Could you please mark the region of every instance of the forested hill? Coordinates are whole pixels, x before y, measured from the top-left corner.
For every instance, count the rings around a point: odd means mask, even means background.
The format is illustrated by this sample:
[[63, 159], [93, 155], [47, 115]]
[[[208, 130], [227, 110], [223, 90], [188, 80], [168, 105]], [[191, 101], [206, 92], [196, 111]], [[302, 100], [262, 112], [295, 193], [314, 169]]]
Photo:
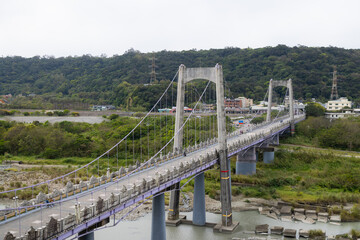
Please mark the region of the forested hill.
[[[349, 50], [332, 47], [315, 48], [302, 46], [292, 48], [283, 45], [254, 49], [227, 48], [223, 49], [195, 50], [177, 52], [173, 51], [155, 52], [158, 80], [167, 80], [157, 83], [161, 86], [173, 78], [180, 64], [184, 64], [188, 67], [209, 67], [219, 63], [223, 65], [226, 88], [232, 90], [226, 95], [236, 97], [241, 95], [258, 100], [262, 100], [266, 92], [269, 79], [285, 79], [292, 78], [294, 83], [294, 91], [296, 98], [308, 99], [313, 97], [325, 100], [330, 97], [333, 66], [337, 66], [339, 82], [338, 86], [340, 95], [349, 97], [360, 102], [360, 50]], [[32, 93], [49, 97], [75, 99], [92, 103], [106, 103], [118, 106], [125, 105], [130, 95], [134, 105], [151, 104], [155, 99], [145, 99], [151, 96], [145, 92], [160, 91], [164, 87], [144, 86], [150, 79], [151, 53], [145, 54], [131, 49], [124, 54], [111, 57], [95, 57], [88, 55], [77, 57], [63, 57], [59, 58], [43, 57], [24, 58], [20, 57], [8, 57], [0, 58], [0, 94], [26, 95]]]

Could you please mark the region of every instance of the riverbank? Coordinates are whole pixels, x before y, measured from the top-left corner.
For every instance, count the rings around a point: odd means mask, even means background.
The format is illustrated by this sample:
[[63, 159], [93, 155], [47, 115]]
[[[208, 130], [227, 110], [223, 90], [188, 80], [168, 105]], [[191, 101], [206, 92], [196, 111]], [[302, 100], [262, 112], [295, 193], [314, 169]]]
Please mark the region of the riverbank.
[[71, 122], [80, 122], [87, 123], [91, 124], [100, 123], [104, 121], [109, 121], [108, 119], [104, 118], [101, 116], [79, 116], [75, 117], [71, 116], [60, 117], [52, 116], [7, 116], [0, 119], [0, 120], [7, 121], [13, 121], [27, 123], [39, 122], [42, 123], [48, 122], [49, 123], [54, 123], [66, 121]]
[[[353, 229], [360, 229], [360, 223], [344, 223], [340, 225], [336, 225], [318, 222], [314, 224], [307, 224], [299, 222], [283, 222], [280, 220], [276, 220], [260, 214], [256, 211], [245, 211], [239, 212], [233, 211], [233, 217], [234, 221], [238, 221], [240, 224], [238, 228], [232, 233], [227, 234], [219, 233], [214, 233], [212, 228], [182, 224], [177, 227], [166, 227], [166, 235], [168, 239], [176, 240], [189, 239], [223, 240], [237, 239], [248, 240], [284, 239], [281, 235], [271, 235], [255, 234], [256, 225], [263, 224], [268, 224], [270, 228], [276, 226], [281, 226], [286, 229], [294, 229], [298, 232], [300, 229], [308, 231], [315, 229], [321, 229], [328, 236], [332, 236], [349, 233]], [[114, 224], [112, 221], [109, 223], [109, 228], [95, 232], [95, 238], [103, 239], [113, 239], [118, 236], [122, 236], [122, 238], [136, 240], [148, 239], [151, 233], [152, 213], [150, 213], [134, 221], [122, 221], [114, 227], [110, 227]], [[208, 212], [206, 214], [206, 222], [219, 223], [221, 220], [221, 215]], [[191, 221], [193, 212], [181, 212], [181, 215], [185, 215]]]

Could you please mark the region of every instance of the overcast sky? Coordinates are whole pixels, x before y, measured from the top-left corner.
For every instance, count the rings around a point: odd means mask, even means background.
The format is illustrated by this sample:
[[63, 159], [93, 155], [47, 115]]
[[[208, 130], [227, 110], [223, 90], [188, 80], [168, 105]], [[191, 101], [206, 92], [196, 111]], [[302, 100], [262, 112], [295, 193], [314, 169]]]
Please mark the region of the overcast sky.
[[98, 56], [102, 54], [109, 56], [116, 54], [120, 55], [131, 48], [145, 52], [168, 50], [180, 50], [222, 48], [227, 47], [254, 48], [284, 44], [291, 46], [301, 45], [312, 46], [335, 46], [345, 48], [360, 48], [360, 0], [344, 0], [340, 1], [328, 0], [206, 0], [132, 0], [125, 1], [119, 0], [0, 0], [0, 56], [16, 55], [28, 57], [50, 55], [57, 57], [62, 56], [90, 54]]

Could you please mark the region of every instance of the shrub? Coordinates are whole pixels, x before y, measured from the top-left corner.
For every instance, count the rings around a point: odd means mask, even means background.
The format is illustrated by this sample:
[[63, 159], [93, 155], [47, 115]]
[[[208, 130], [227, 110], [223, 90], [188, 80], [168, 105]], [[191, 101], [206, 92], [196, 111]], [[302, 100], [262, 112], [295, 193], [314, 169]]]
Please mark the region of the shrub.
[[16, 172], [19, 170], [15, 168], [8, 168], [6, 169], [5, 170], [5, 171], [9, 171]]
[[75, 117], [80, 116], [79, 112], [72, 112], [71, 115]]
[[252, 124], [257, 124], [261, 123], [265, 121], [265, 117], [261, 116], [262, 117], [257, 117], [253, 118], [250, 122]]
[[25, 116], [29, 116], [31, 114], [28, 112], [23, 112], [24, 117]]
[[358, 204], [356, 204], [352, 207], [351, 211], [342, 210], [340, 214], [342, 223], [343, 222], [352, 222], [359, 221], [360, 219], [360, 208]]
[[314, 229], [316, 230], [310, 230], [309, 233], [309, 237], [312, 238], [322, 237], [326, 235], [325, 234], [322, 230], [318, 229]]
[[137, 112], [132, 115], [135, 117], [141, 118], [145, 116], [146, 115], [142, 112]]
[[352, 229], [351, 232], [352, 239], [355, 240], [359, 238], [360, 238], [360, 231], [358, 231], [354, 229]]
[[118, 118], [120, 116], [117, 114], [111, 114], [109, 117], [110, 120], [114, 120]]
[[42, 157], [50, 159], [54, 159], [58, 157], [60, 155], [59, 151], [54, 149], [48, 148], [46, 148], [43, 153], [42, 156]]
[[0, 110], [0, 116], [3, 116], [12, 115], [10, 111], [6, 110]]

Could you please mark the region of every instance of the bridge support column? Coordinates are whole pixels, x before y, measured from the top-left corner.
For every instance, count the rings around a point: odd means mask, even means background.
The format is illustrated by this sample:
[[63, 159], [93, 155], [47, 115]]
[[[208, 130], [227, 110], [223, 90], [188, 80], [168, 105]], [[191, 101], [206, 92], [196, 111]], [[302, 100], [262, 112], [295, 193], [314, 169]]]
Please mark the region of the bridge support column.
[[273, 162], [274, 160], [274, 151], [264, 151], [263, 154], [263, 162], [268, 164]]
[[290, 121], [290, 129], [291, 135], [292, 137], [295, 133], [295, 129], [294, 112], [294, 99], [293, 94], [292, 79], [290, 79], [288, 80], [289, 98], [289, 103]]
[[[182, 152], [183, 144], [183, 129], [181, 129], [184, 119], [184, 112], [185, 86], [184, 75], [186, 67], [182, 63], [179, 67], [178, 78], [177, 95], [175, 123], [175, 134], [174, 143], [174, 151]], [[175, 185], [175, 190], [171, 191], [170, 198], [169, 210], [168, 215], [168, 220], [179, 220], [179, 213], [180, 191], [180, 182]]]
[[226, 135], [226, 121], [225, 117], [224, 96], [224, 90], [223, 73], [221, 65], [216, 64], [216, 78], [216, 93], [217, 115], [218, 137], [219, 146], [218, 151], [218, 157], [220, 165], [220, 172], [221, 194], [220, 198], [222, 211], [222, 222], [214, 227], [214, 231], [219, 232], [231, 232], [238, 226], [239, 222], [233, 222], [232, 216], [231, 197], [231, 181], [230, 160], [228, 159]]
[[[80, 240], [92, 240], [96, 239], [94, 237], [94, 232], [90, 232], [83, 236], [78, 238]], [[81, 235], [87, 232], [80, 232], [79, 235]]]
[[166, 236], [165, 217], [165, 202], [164, 195], [163, 193], [153, 198], [152, 203], [152, 221], [151, 236], [151, 240], [166, 240]]
[[290, 131], [292, 137], [295, 133], [295, 124], [296, 123], [292, 122], [290, 124]]
[[266, 118], [266, 122], [270, 122], [271, 120], [271, 114], [272, 98], [273, 85], [273, 81], [271, 78], [269, 82], [268, 99], [267, 114]]
[[276, 134], [274, 137], [272, 144], [272, 145], [277, 146], [279, 145], [279, 134]]
[[194, 192], [193, 213], [193, 224], [196, 225], [204, 226], [206, 222], [205, 201], [205, 190], [204, 177], [204, 173], [200, 173], [199, 175], [195, 177]]
[[95, 229], [103, 226], [110, 222], [110, 219], [108, 218], [105, 219], [91, 226], [88, 226], [88, 228], [80, 232], [79, 232], [78, 236], [80, 235], [84, 235], [82, 236], [77, 239], [82, 240], [93, 240], [95, 239], [93, 230]]
[[250, 148], [246, 150], [243, 152], [238, 153], [237, 157], [236, 166], [236, 174], [239, 175], [251, 175], [256, 173], [256, 158], [257, 158], [256, 154], [255, 147], [250, 147]]
[[180, 183], [177, 183], [174, 185], [175, 189], [176, 190], [172, 190], [170, 194], [170, 199], [168, 216], [168, 220], [178, 220], [179, 218], [179, 210], [180, 192]]

